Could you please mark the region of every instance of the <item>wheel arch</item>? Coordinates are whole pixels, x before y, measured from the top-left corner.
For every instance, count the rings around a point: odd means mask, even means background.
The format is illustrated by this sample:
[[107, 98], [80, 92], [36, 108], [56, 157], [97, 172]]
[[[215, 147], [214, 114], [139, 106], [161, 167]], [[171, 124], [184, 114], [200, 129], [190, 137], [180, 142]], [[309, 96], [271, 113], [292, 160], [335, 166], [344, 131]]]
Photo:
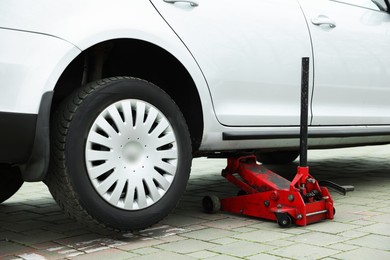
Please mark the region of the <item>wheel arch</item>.
[[199, 149], [203, 137], [204, 123], [202, 104], [200, 94], [193, 78], [181, 61], [174, 55], [158, 45], [144, 40], [125, 38], [121, 39], [111, 39], [93, 45], [81, 52], [67, 63], [51, 91], [46, 85], [46, 91], [42, 98], [38, 114], [36, 133], [43, 133], [35, 137], [34, 144], [32, 148], [33, 154], [26, 163], [19, 165], [25, 181], [39, 181], [44, 180], [48, 169], [50, 149], [49, 128], [50, 115], [66, 97], [70, 95], [73, 91], [90, 82], [105, 78], [117, 76], [128, 76], [140, 78], [153, 83], [165, 91], [175, 102], [183, 114], [190, 132], [193, 153]]
[[197, 151], [200, 145], [203, 134], [203, 112], [200, 94], [194, 81], [192, 76], [182, 62], [171, 53], [156, 44], [144, 40], [123, 38], [108, 40], [95, 44], [81, 52], [66, 68], [63, 72], [54, 88], [54, 92], [52, 110], [65, 98], [76, 89], [87, 83], [104, 78], [118, 76], [128, 76], [140, 78], [149, 81], [163, 89], [175, 102], [183, 113], [190, 131], [193, 151]]

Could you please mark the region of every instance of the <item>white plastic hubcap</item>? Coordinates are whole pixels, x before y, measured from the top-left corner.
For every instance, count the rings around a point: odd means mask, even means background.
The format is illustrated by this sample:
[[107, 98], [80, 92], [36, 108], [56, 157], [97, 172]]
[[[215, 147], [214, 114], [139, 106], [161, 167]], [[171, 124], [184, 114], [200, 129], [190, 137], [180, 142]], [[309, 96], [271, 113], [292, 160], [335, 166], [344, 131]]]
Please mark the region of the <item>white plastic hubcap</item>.
[[170, 187], [176, 174], [178, 153], [175, 135], [169, 122], [163, 114], [156, 107], [142, 100], [128, 99], [114, 103], [101, 112], [93, 123], [87, 138], [85, 152], [85, 159], [87, 171], [92, 184], [99, 195], [110, 204], [116, 207], [127, 210], [136, 210], [148, 207], [160, 200]]

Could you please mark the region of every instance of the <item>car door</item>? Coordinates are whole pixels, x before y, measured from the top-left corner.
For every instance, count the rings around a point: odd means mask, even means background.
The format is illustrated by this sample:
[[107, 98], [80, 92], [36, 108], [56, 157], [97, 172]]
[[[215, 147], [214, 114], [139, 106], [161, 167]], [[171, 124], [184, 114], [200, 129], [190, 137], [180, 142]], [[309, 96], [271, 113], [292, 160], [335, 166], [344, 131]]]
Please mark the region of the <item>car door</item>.
[[294, 0], [246, 0], [240, 1], [222, 0], [150, 0], [162, 16], [182, 40], [197, 62], [207, 81], [212, 98], [216, 116], [221, 124], [229, 126], [295, 125], [299, 125], [299, 114], [301, 57], [311, 57], [311, 43], [306, 23], [298, 2]]
[[299, 0], [308, 22], [313, 43], [315, 75], [314, 80], [314, 95], [312, 101], [313, 125], [353, 125], [390, 124], [390, 14], [379, 9], [386, 9], [386, 3], [382, 0], [375, 1], [365, 0]]

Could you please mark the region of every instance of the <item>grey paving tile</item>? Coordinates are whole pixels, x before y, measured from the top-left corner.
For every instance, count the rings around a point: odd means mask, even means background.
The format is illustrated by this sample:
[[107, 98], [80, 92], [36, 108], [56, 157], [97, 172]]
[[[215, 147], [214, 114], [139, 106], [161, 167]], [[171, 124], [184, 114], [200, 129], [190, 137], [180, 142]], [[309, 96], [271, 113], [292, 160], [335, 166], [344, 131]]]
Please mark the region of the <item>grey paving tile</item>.
[[80, 243], [84, 243], [87, 241], [94, 241], [102, 238], [100, 235], [92, 233], [87, 233], [89, 234], [86, 234], [78, 236], [68, 237], [59, 239], [55, 239], [54, 242], [55, 242], [62, 245], [75, 245]]
[[358, 228], [361, 226], [344, 223], [340, 223], [333, 221], [324, 221], [318, 223], [312, 224], [306, 227], [306, 229], [313, 231], [317, 231], [325, 233], [336, 234], [340, 233], [354, 229]]
[[289, 237], [293, 237], [292, 236], [291, 234], [280, 233], [279, 228], [275, 227], [275, 231], [264, 230], [260, 230], [246, 233], [240, 234], [233, 236], [233, 238], [238, 239], [256, 242], [264, 242], [277, 240], [284, 239]]
[[[253, 223], [247, 227], [252, 228], [253, 228], [257, 230], [267, 230], [271, 231], [280, 230], [280, 229], [276, 221], [263, 221], [259, 220], [257, 223]], [[281, 231], [279, 232], [283, 232], [285, 231]], [[292, 229], [294, 228], [293, 226]]]
[[280, 248], [267, 252], [270, 254], [278, 256], [285, 258], [302, 259], [318, 259], [334, 255], [340, 252], [340, 251], [317, 246], [299, 243], [286, 247]]
[[225, 238], [221, 238], [210, 241], [211, 242], [215, 243], [216, 244], [224, 245], [233, 243], [239, 241], [239, 240], [228, 237], [223, 237]]
[[384, 200], [384, 199], [379, 200], [377, 199], [367, 198], [355, 196], [347, 196], [341, 200], [341, 203], [353, 204], [354, 205], [369, 206], [374, 205]]
[[370, 221], [383, 223], [390, 224], [390, 213], [388, 214], [382, 214], [370, 217], [370, 218], [366, 220]]
[[[48, 259], [46, 258], [47, 256], [42, 255], [38, 252], [29, 252], [31, 253], [18, 254], [17, 257], [21, 257], [17, 259], [28, 259], [40, 260], [44, 260]], [[54, 259], [56, 259], [55, 257]]]
[[350, 238], [357, 238], [362, 237], [368, 235], [368, 233], [367, 232], [363, 232], [354, 230], [349, 230], [351, 231], [346, 231], [339, 234], [338, 235], [343, 237]]
[[313, 245], [322, 246], [326, 246], [332, 244], [343, 242], [349, 239], [347, 238], [336, 235], [319, 232], [313, 232], [309, 234], [303, 234], [290, 237], [286, 238], [288, 240], [300, 243]]
[[274, 247], [268, 245], [251, 242], [245, 241], [238, 241], [240, 242], [236, 242], [211, 248], [210, 251], [216, 252], [224, 255], [228, 255], [236, 257], [245, 257], [249, 256], [268, 251], [274, 248]]
[[367, 226], [375, 224], [375, 222], [366, 220], [364, 219], [361, 219], [357, 220], [350, 222], [350, 224], [362, 226]]
[[375, 209], [375, 211], [385, 213], [390, 213], [390, 204], [384, 204], [382, 205], [378, 208]]
[[55, 214], [59, 214], [57, 213], [61, 212], [61, 208], [56, 204], [55, 204], [53, 200], [53, 204], [47, 205], [43, 207], [39, 207], [39, 205], [36, 205], [36, 208], [30, 209], [29, 211], [33, 213], [45, 216], [49, 216]]
[[208, 259], [212, 257], [218, 256], [218, 254], [208, 251], [204, 250], [200, 250], [202, 251], [199, 251], [192, 253], [186, 255], [193, 257], [197, 259], [204, 259], [208, 258]]
[[186, 255], [182, 255], [177, 253], [171, 252], [159, 252], [153, 254], [141, 256], [138, 256], [134, 259], [141, 260], [152, 260], [161, 259], [178, 260], [192, 260], [196, 259], [196, 258]]
[[128, 239], [122, 244], [118, 244], [111, 247], [113, 247], [121, 250], [128, 251], [136, 250], [142, 248], [150, 247], [162, 244], [167, 242], [158, 239], [142, 238], [137, 237], [135, 238]]
[[390, 259], [390, 252], [375, 249], [365, 248], [358, 248], [358, 249], [346, 252], [341, 253], [333, 256], [337, 259], [349, 260], [364, 259], [370, 259], [385, 260]]
[[160, 252], [163, 250], [153, 247], [144, 247], [146, 248], [137, 249], [132, 251], [132, 253], [138, 254], [141, 255], [146, 255], [155, 253]]
[[241, 219], [239, 219], [231, 217], [225, 217], [225, 218], [212, 221], [205, 223], [202, 224], [202, 225], [215, 228], [225, 229], [229, 230], [242, 227], [245, 227], [252, 224], [252, 222], [250, 222], [244, 217]]
[[283, 258], [276, 256], [264, 253], [259, 253], [261, 254], [257, 254], [253, 256], [247, 258], [245, 259], [254, 260], [278, 260]]
[[197, 240], [192, 239], [188, 239], [186, 240], [182, 240], [155, 246], [156, 247], [164, 250], [167, 251], [184, 254], [192, 253], [194, 252], [212, 248], [217, 246], [215, 244]]
[[213, 228], [206, 228], [204, 229], [198, 230], [186, 233], [182, 233], [181, 236], [185, 237], [199, 240], [203, 240], [208, 241], [217, 239], [234, 235], [235, 233], [233, 232], [221, 229]]
[[[89, 233], [91, 232], [85, 228], [82, 224], [75, 222], [68, 222], [70, 223], [56, 224], [47, 224], [46, 226], [42, 227], [47, 230], [64, 233], [76, 230], [81, 230], [86, 231]], [[48, 222], [52, 222], [50, 219], [50, 221], [45, 218], [43, 220]], [[60, 216], [63, 220], [63, 216], [61, 214]], [[50, 216], [50, 218], [53, 217], [55, 216]]]
[[[24, 213], [30, 209], [34, 209], [36, 207], [27, 205], [20, 203], [10, 202], [10, 200], [9, 200], [5, 202], [0, 206], [2, 212], [5, 213], [18, 215], [19, 214], [22, 212]], [[37, 214], [31, 213], [31, 214], [35, 215], [39, 215]]]
[[285, 229], [280, 232], [282, 232], [287, 234], [291, 234], [295, 235], [304, 234], [310, 232], [310, 231], [305, 229], [301, 227], [290, 227], [292, 228]]
[[160, 222], [163, 224], [166, 224], [172, 226], [178, 227], [182, 227], [190, 225], [201, 224], [208, 221], [206, 220], [193, 217], [177, 214], [172, 214], [167, 217], [167, 218]]
[[78, 255], [73, 258], [74, 259], [80, 260], [103, 259], [116, 259], [120, 260], [122, 259], [137, 258], [140, 256], [138, 255], [133, 253], [127, 252], [121, 250], [110, 248], [109, 248], [105, 250], [101, 250], [83, 254]]
[[270, 245], [276, 247], [283, 247], [291, 245], [293, 245], [295, 242], [290, 241], [282, 239], [277, 239], [279, 240], [275, 240], [264, 242], [265, 244]]
[[14, 241], [15, 239], [22, 238], [23, 236], [23, 235], [17, 232], [7, 231], [4, 231], [0, 232], [0, 242], [1, 240], [8, 241]]
[[0, 241], [0, 258], [2, 258], [6, 256], [11, 256], [11, 255], [27, 253], [27, 252], [32, 251], [32, 248], [21, 245], [10, 241]]
[[195, 224], [195, 225], [186, 226], [186, 228], [185, 226], [186, 230], [190, 231], [194, 231], [206, 228], [205, 226]]
[[384, 250], [390, 251], [390, 234], [387, 236], [377, 235], [372, 234], [359, 238], [350, 240], [345, 242], [347, 244], [357, 245], [358, 246]]
[[142, 229], [139, 233], [140, 235], [145, 237], [161, 239], [162, 238], [175, 235], [186, 232], [187, 231], [185, 228], [169, 226], [170, 225], [159, 225], [143, 230]]
[[59, 239], [65, 238], [67, 236], [66, 235], [54, 232], [41, 230], [35, 230], [35, 232], [31, 232], [31, 231], [16, 238], [14, 240], [22, 244], [27, 244], [32, 245], [45, 242], [53, 241]]
[[165, 243], [168, 242], [174, 242], [184, 240], [188, 239], [187, 238], [182, 236], [176, 235], [174, 235], [172, 236], [162, 237], [159, 239]]
[[[44, 249], [32, 251], [26, 253], [27, 256], [32, 253], [35, 253], [39, 255], [44, 257], [46, 259], [65, 259], [67, 258], [85, 254], [85, 252], [80, 251], [70, 247], [64, 246], [59, 246], [57, 245], [56, 247], [52, 247]], [[31, 256], [28, 257], [24, 257], [23, 259], [30, 260], [35, 258]]]
[[208, 260], [238, 260], [243, 258], [239, 258], [225, 255], [219, 255], [209, 258], [206, 259]]
[[336, 213], [336, 214], [333, 221], [337, 222], [346, 223], [351, 223], [354, 221], [365, 219], [368, 216], [361, 214], [357, 214], [359, 213], [349, 211], [339, 212], [346, 204], [341, 204], [343, 205], [335, 205]]
[[358, 246], [342, 243], [335, 243], [337, 244], [333, 244], [326, 247], [332, 249], [333, 249], [341, 251], [349, 251], [354, 250], [360, 247]]
[[379, 223], [357, 229], [356, 230], [356, 231], [370, 233], [382, 235], [386, 236], [390, 236], [390, 224], [384, 223]]
[[61, 245], [51, 241], [48, 242], [38, 243], [30, 246], [34, 247], [33, 248], [41, 250], [50, 248], [54, 248], [60, 246], [61, 246]]
[[[7, 228], [11, 227], [14, 228], [14, 226], [12, 226], [13, 223], [17, 223], [20, 225], [24, 225], [24, 223], [29, 222], [38, 218], [42, 216], [41, 214], [31, 213], [33, 212], [29, 212], [26, 210], [22, 210], [24, 211], [20, 211], [13, 213], [9, 213], [8, 212], [6, 221], [0, 224], [4, 227]], [[12, 225], [10, 226], [9, 226], [10, 224]]]
[[256, 229], [247, 227], [243, 226], [245, 227], [242, 227], [231, 229], [231, 231], [241, 233], [245, 233], [249, 232], [256, 231]]

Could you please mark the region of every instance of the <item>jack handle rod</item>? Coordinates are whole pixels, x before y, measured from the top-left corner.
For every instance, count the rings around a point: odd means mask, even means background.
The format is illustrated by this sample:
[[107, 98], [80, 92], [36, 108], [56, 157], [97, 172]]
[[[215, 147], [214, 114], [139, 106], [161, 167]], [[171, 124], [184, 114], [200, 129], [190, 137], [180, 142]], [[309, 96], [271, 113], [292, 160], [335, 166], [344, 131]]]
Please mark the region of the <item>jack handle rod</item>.
[[308, 139], [308, 93], [309, 71], [309, 57], [302, 57], [301, 80], [301, 94], [300, 129], [300, 167], [307, 167], [307, 161]]

